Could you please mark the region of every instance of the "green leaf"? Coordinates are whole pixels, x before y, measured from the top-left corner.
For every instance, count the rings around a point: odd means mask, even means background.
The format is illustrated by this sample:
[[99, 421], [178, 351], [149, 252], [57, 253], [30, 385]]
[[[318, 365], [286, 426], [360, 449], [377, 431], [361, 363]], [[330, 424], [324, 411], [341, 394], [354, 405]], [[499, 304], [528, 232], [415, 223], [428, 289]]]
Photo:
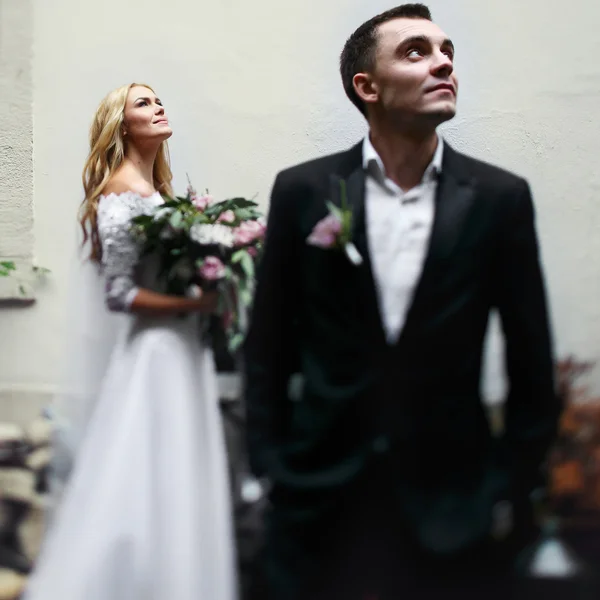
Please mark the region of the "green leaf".
[[240, 210], [253, 208], [259, 205], [255, 202], [241, 197], [229, 199], [209, 205], [204, 212], [209, 216], [217, 216], [227, 210], [232, 210], [238, 215]]
[[342, 221], [341, 241], [342, 246], [351, 241], [352, 233], [352, 212], [347, 210], [343, 212]]
[[247, 250], [242, 249], [233, 253], [231, 258], [231, 262], [233, 263], [237, 263], [241, 261], [244, 254], [247, 254]]
[[174, 212], [171, 216], [169, 220], [170, 225], [175, 229], [177, 229], [181, 226], [183, 219], [182, 214], [179, 212]]
[[149, 224], [154, 220], [152, 216], [148, 215], [139, 215], [137, 216], [132, 218], [131, 221], [133, 224], [140, 225], [144, 226]]
[[247, 199], [242, 197], [236, 197], [225, 201], [230, 204], [230, 208], [237, 208], [256, 207], [259, 205], [252, 200]]
[[245, 276], [250, 279], [254, 277], [255, 270], [254, 265], [254, 261], [246, 249], [242, 249], [237, 251], [232, 255], [231, 262], [234, 264], [239, 264]]
[[240, 287], [238, 291], [238, 293], [240, 300], [245, 306], [249, 306], [252, 302], [252, 294], [250, 290], [248, 288], [244, 287]]
[[215, 217], [219, 215], [229, 208], [225, 207], [225, 202], [220, 202], [218, 203], [212, 204], [204, 210], [204, 215], [208, 217]]
[[1, 262], [0, 263], [0, 267], [8, 271], [12, 271], [16, 270], [16, 266], [14, 262], [12, 261], [3, 261]]
[[238, 332], [234, 334], [229, 338], [228, 343], [228, 348], [231, 353], [235, 352], [239, 349], [242, 344], [244, 340], [244, 335]]
[[191, 224], [193, 225], [196, 224], [201, 224], [208, 223], [212, 220], [204, 213], [198, 213], [193, 216]]
[[254, 266], [254, 262], [252, 258], [248, 252], [244, 250], [242, 256], [240, 260], [240, 264], [246, 275], [251, 280], [254, 276], [255, 271]]
[[342, 222], [343, 222], [343, 211], [338, 207], [330, 201], [327, 201], [326, 204], [332, 214]]
[[158, 207], [158, 211], [162, 208], [177, 208], [181, 205], [182, 201], [185, 201], [185, 198], [180, 198], [176, 199], [171, 199], [165, 200], [165, 202]]
[[241, 208], [234, 211], [234, 213], [239, 220], [243, 221], [250, 220], [256, 218], [256, 211], [251, 208]]

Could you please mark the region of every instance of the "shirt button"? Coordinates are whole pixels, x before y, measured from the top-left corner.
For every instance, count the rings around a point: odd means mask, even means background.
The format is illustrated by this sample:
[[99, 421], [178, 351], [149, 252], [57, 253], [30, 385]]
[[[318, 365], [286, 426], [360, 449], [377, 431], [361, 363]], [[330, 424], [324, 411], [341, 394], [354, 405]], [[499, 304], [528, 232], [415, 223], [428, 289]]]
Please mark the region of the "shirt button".
[[389, 451], [390, 446], [390, 442], [388, 437], [384, 435], [379, 435], [372, 443], [372, 448], [375, 453], [379, 454], [383, 454]]

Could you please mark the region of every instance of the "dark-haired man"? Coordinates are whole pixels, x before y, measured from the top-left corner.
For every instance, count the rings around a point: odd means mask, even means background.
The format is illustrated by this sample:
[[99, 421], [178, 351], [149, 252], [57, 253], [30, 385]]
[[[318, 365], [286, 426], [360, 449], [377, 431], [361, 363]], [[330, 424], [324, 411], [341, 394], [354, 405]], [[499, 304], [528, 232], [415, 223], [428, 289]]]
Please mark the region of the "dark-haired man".
[[[490, 598], [507, 592], [508, 570], [515, 553], [532, 532], [530, 493], [537, 484], [543, 458], [555, 432], [560, 407], [554, 391], [550, 328], [529, 186], [522, 178], [454, 151], [435, 130], [455, 115], [458, 85], [454, 67], [454, 46], [422, 4], [407, 4], [383, 13], [360, 26], [347, 41], [341, 56], [341, 76], [347, 95], [369, 122], [369, 135], [352, 149], [279, 172], [273, 188], [266, 244], [245, 353], [246, 391], [250, 460], [256, 475], [269, 477], [273, 484], [266, 521], [265, 588], [258, 596], [275, 599], [428, 598]], [[509, 381], [504, 435], [498, 444], [491, 435], [480, 396], [481, 359], [488, 316], [493, 307], [499, 310], [504, 330]], [[300, 372], [304, 385], [298, 402], [288, 400], [290, 374]], [[351, 225], [339, 223], [339, 210], [351, 216]]]

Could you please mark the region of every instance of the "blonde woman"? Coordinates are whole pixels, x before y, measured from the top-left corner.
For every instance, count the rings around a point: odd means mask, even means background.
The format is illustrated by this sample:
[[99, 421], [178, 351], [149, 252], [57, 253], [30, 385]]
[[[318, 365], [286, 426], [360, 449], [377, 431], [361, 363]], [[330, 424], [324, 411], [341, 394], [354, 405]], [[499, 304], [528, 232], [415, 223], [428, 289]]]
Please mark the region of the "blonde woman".
[[226, 460], [219, 413], [216, 376], [211, 350], [203, 345], [197, 320], [215, 309], [216, 298], [209, 294], [196, 298], [181, 298], [164, 294], [156, 288], [151, 260], [142, 260], [128, 228], [131, 217], [151, 210], [162, 202], [161, 194], [171, 194], [171, 180], [166, 141], [173, 134], [162, 103], [149, 86], [133, 84], [112, 91], [99, 106], [90, 133], [90, 152], [83, 174], [85, 197], [80, 214], [90, 260], [101, 265], [105, 283], [104, 300], [108, 310], [126, 315], [80, 438], [73, 467], [50, 527], [26, 594], [26, 600], [233, 600], [236, 596], [230, 504]]

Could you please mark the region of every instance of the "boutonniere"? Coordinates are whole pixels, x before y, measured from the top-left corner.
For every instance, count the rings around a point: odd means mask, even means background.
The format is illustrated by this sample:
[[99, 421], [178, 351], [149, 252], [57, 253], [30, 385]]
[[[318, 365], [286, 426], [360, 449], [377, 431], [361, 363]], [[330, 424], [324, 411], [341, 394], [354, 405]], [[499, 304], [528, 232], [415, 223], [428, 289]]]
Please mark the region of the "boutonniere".
[[363, 260], [352, 240], [352, 226], [353, 214], [351, 209], [348, 205], [346, 191], [346, 183], [342, 178], [339, 182], [340, 188], [340, 207], [336, 206], [332, 201], [328, 200], [326, 203], [329, 210], [329, 214], [317, 223], [308, 237], [306, 241], [310, 245], [325, 249], [335, 249], [342, 250], [350, 261], [356, 266], [362, 265]]

